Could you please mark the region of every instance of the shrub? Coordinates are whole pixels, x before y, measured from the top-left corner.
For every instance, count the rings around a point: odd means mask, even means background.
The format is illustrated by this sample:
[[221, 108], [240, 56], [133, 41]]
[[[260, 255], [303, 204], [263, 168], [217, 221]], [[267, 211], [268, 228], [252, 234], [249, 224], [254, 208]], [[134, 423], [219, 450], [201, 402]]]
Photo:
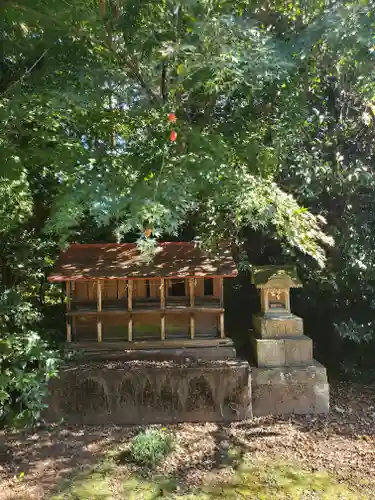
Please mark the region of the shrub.
[[132, 439], [130, 446], [130, 456], [133, 461], [141, 465], [154, 466], [164, 460], [169, 453], [173, 450], [174, 445], [172, 436], [163, 430], [151, 429], [147, 429], [141, 432]]
[[56, 351], [50, 349], [47, 344], [34, 329], [38, 316], [34, 308], [15, 293], [11, 291], [7, 291], [0, 294], [0, 426], [23, 426], [35, 423], [40, 417], [41, 413], [45, 407], [44, 401], [47, 391], [49, 379], [57, 375], [57, 370], [59, 362], [59, 357]]

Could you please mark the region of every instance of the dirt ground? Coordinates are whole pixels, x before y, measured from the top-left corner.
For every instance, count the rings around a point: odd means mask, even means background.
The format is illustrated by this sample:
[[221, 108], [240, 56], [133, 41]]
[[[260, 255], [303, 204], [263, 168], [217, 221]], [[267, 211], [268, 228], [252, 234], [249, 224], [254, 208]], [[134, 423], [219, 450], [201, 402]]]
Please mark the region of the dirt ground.
[[[208, 472], [217, 470], [221, 452], [230, 447], [242, 456], [248, 456], [261, 460], [274, 459], [297, 463], [311, 471], [324, 470], [334, 475], [338, 480], [364, 493], [366, 498], [375, 498], [375, 387], [341, 383], [331, 385], [331, 413], [326, 416], [294, 416], [286, 418], [274, 417], [260, 418], [228, 425], [206, 424], [180, 424], [167, 427], [175, 435], [177, 446], [174, 452], [160, 468], [159, 472], [165, 476], [170, 475], [179, 478], [184, 485], [197, 485]], [[62, 426], [26, 432], [12, 433], [4, 436], [8, 450], [0, 456], [0, 500], [35, 500], [51, 498], [63, 481], [93, 466], [115, 451], [121, 450], [138, 431], [140, 427], [70, 427]], [[228, 468], [222, 468], [221, 474], [228, 474]], [[133, 472], [129, 464], [129, 474]]]

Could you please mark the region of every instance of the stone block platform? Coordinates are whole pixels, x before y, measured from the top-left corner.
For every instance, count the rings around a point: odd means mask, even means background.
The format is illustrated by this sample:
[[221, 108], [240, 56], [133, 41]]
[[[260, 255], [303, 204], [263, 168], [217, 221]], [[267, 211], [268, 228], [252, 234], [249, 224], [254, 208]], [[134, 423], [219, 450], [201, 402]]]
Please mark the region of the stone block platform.
[[45, 418], [49, 421], [58, 421], [62, 418], [69, 423], [94, 425], [103, 424], [135, 424], [168, 423], [185, 421], [198, 422], [212, 421], [227, 422], [250, 418], [252, 414], [250, 368], [248, 363], [236, 360], [217, 361], [182, 360], [178, 361], [122, 361], [90, 362], [70, 365], [62, 369], [59, 379], [51, 381], [48, 409]]
[[253, 412], [254, 416], [260, 416], [272, 414], [290, 414], [327, 413], [329, 410], [329, 386], [327, 380], [326, 369], [314, 359], [308, 366], [270, 367], [252, 367], [252, 396]]
[[266, 315], [262, 313], [257, 313], [252, 315], [252, 319], [254, 330], [258, 333], [261, 338], [275, 338], [299, 335], [303, 335], [303, 319], [293, 314], [281, 315]]
[[307, 365], [311, 362], [312, 356], [312, 340], [306, 336], [302, 335], [291, 338], [289, 337], [284, 338], [280, 337], [275, 338], [257, 339], [254, 340], [254, 349], [256, 356], [258, 366], [269, 367], [274, 366]]

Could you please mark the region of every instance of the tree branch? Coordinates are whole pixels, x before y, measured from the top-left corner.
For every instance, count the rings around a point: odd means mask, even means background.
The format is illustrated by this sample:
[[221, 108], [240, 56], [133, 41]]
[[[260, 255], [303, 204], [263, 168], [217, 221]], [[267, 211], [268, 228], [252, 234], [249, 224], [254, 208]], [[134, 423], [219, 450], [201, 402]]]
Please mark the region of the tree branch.
[[167, 74], [167, 66], [165, 61], [163, 61], [162, 65], [161, 84], [161, 95], [164, 102], [167, 102], [168, 97]]
[[47, 53], [50, 49], [49, 48], [44, 50], [44, 51], [38, 59], [33, 63], [31, 67], [27, 69], [23, 75], [18, 79], [10, 84], [4, 91], [2, 95], [4, 95], [8, 92], [19, 83], [23, 81], [32, 71], [43, 58]]
[[133, 76], [138, 82], [142, 88], [146, 91], [149, 96], [151, 102], [153, 103], [159, 101], [158, 97], [152, 90], [148, 85], [141, 74], [138, 61], [131, 57], [128, 60], [125, 56], [124, 61], [125, 63], [130, 70], [133, 75]]

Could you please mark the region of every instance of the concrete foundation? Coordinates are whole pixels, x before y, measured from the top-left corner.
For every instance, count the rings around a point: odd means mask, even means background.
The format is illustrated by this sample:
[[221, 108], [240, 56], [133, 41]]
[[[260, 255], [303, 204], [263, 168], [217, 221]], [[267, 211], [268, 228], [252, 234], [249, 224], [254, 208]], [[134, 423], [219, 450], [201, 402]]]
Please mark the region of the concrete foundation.
[[252, 393], [253, 415], [258, 416], [273, 414], [290, 414], [327, 413], [329, 410], [329, 386], [327, 380], [326, 369], [319, 363], [313, 360], [310, 366], [290, 367], [252, 367]]
[[151, 362], [145, 361], [126, 362], [122, 361], [83, 364], [64, 368], [61, 372], [60, 378], [51, 382], [49, 406], [45, 419], [49, 421], [58, 421], [63, 417], [68, 423], [89, 424], [141, 424], [177, 422], [185, 421], [200, 422], [211, 421], [226, 422], [252, 418], [250, 370], [248, 363], [239, 361], [214, 361], [210, 362], [198, 361], [187, 363], [181, 359], [179, 363], [168, 361]]

